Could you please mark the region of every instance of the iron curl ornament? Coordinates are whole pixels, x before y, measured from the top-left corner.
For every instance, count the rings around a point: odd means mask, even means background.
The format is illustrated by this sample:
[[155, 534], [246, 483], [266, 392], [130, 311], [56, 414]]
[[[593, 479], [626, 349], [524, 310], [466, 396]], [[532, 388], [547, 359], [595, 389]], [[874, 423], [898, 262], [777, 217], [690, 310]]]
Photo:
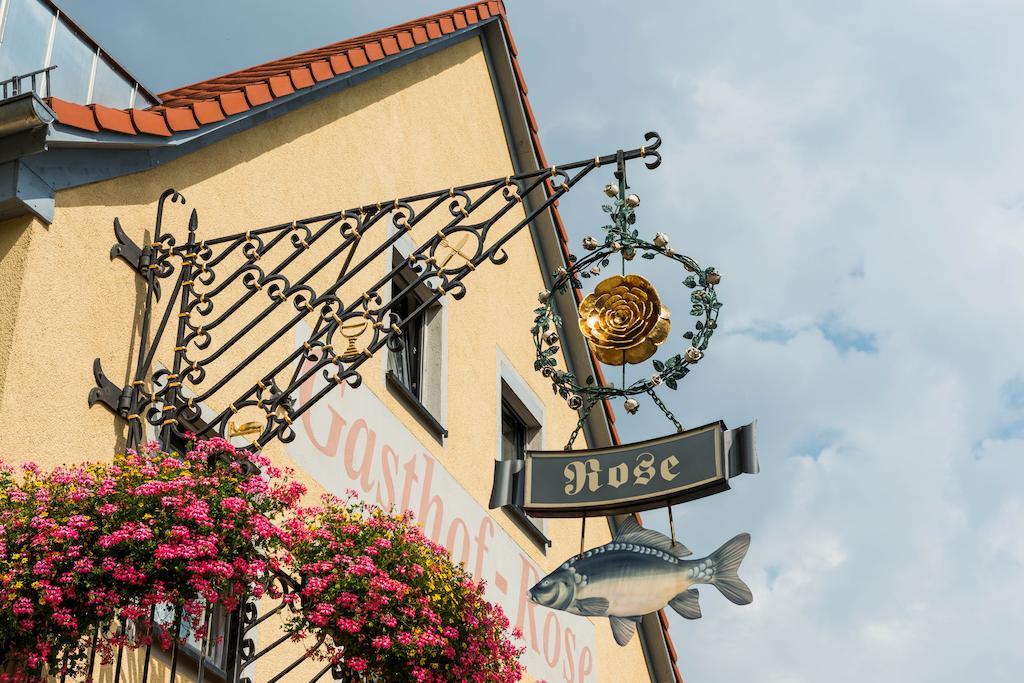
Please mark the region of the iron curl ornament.
[[[672, 248], [666, 235], [658, 231], [648, 242], [635, 227], [640, 199], [636, 194], [628, 194], [624, 165], [620, 162], [615, 175], [618, 181], [603, 188], [613, 202], [602, 207], [612, 221], [603, 227], [604, 239], [587, 236], [582, 241], [585, 256], [567, 255], [568, 264], [555, 271], [551, 289], [540, 292], [532, 331], [536, 352], [534, 369], [551, 380], [553, 392], [565, 399], [570, 408], [580, 411], [580, 418], [565, 448], [569, 450], [594, 405], [603, 400], [624, 398], [624, 409], [632, 415], [640, 409], [636, 397], [647, 394], [680, 432], [684, 429], [656, 394], [661, 385], [673, 390], [703, 356], [714, 333], [722, 304], [715, 290], [722, 276], [714, 267], [706, 267]], [[559, 366], [557, 358], [562, 320], [555, 311], [552, 293], [583, 289], [583, 280], [600, 277], [616, 258], [621, 260], [622, 272], [602, 280], [580, 303], [578, 325], [597, 359], [603, 364], [623, 367], [623, 381], [618, 385], [597, 382], [592, 374], [582, 380]], [[697, 320], [681, 336], [687, 345], [669, 358], [652, 360], [653, 374], [628, 383], [625, 379], [625, 366], [647, 362], [661, 349], [671, 347], [672, 324], [669, 311], [654, 286], [643, 276], [626, 273], [626, 263], [638, 257], [646, 259], [666, 258], [679, 264], [687, 274], [682, 283], [690, 291], [690, 315]]]

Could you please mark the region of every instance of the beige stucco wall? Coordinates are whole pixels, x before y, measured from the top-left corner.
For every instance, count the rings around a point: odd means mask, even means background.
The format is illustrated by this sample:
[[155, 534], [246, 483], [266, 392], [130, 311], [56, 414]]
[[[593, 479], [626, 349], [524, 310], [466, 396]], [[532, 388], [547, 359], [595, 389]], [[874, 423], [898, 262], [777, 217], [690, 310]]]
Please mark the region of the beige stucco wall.
[[[188, 200], [187, 207], [168, 206], [164, 226], [183, 240], [190, 208], [199, 210], [201, 237], [209, 238], [385, 199], [512, 173], [511, 162], [481, 44], [474, 38], [149, 171], [60, 192], [52, 225], [20, 219], [0, 224], [0, 421], [0, 456], [9, 461], [33, 459], [46, 466], [86, 459], [101, 459], [123, 446], [124, 424], [101, 406], [87, 409], [86, 396], [93, 385], [92, 360], [99, 357], [113, 382], [125, 384], [136, 349], [140, 304], [145, 290], [125, 263], [108, 259], [115, 216], [136, 243], [150, 241], [157, 196], [167, 187], [177, 188]], [[544, 446], [558, 449], [575, 424], [576, 417], [532, 369], [533, 351], [529, 330], [542, 280], [531, 236], [524, 230], [506, 246], [510, 258], [504, 266], [485, 265], [467, 279], [468, 295], [448, 306], [448, 438], [442, 447], [381, 383], [382, 352], [362, 366], [363, 381], [486, 509], [496, 441], [496, 347], [505, 354], [545, 405]], [[645, 679], [646, 669], [638, 638], [624, 649], [613, 644], [607, 620], [596, 619], [598, 680], [619, 682]], [[546, 527], [554, 545], [545, 555], [501, 510], [493, 518], [547, 571], [578, 550], [580, 522], [551, 520]], [[383, 257], [357, 277], [342, 295], [351, 298], [386, 271]], [[591, 546], [608, 539], [607, 526], [590, 524], [587, 541]], [[429, 221], [411, 233], [417, 244], [440, 226]], [[385, 236], [384, 226], [363, 241], [367, 251]], [[281, 445], [271, 445], [266, 452], [277, 461], [288, 459]], [[251, 384], [255, 376], [244, 371], [236, 385]], [[248, 349], [242, 345], [227, 359], [237, 362]], [[286, 351], [293, 342], [286, 338], [275, 350]], [[169, 348], [157, 360], [170, 364]], [[309, 679], [300, 668], [293, 680]]]

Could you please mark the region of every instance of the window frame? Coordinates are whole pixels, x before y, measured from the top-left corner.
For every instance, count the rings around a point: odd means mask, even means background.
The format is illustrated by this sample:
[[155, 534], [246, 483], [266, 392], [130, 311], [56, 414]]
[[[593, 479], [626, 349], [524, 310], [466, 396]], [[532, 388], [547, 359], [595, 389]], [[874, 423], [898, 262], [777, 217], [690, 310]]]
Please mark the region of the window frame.
[[[448, 348], [447, 339], [447, 296], [429, 305], [416, 317], [420, 320], [416, 332], [419, 344], [418, 364], [419, 382], [416, 391], [409, 387], [394, 370], [393, 364], [396, 353], [389, 350], [381, 366], [381, 379], [391, 395], [397, 399], [440, 444], [444, 445], [448, 432], [445, 426], [447, 418]], [[402, 235], [393, 246], [390, 272], [396, 267], [406, 264], [391, 280], [391, 297], [407, 289], [418, 276], [408, 265], [408, 255], [414, 253], [416, 247], [408, 235]], [[417, 308], [431, 297], [432, 291], [423, 282], [411, 289], [406, 295], [413, 297]]]
[[[498, 348], [497, 439], [497, 460], [505, 460], [504, 416], [508, 414], [525, 427], [524, 442], [517, 456], [521, 460], [525, 450], [543, 450], [544, 404], [518, 373], [509, 359]], [[546, 554], [552, 543], [546, 534], [546, 519], [530, 517], [520, 505], [512, 504], [501, 508], [537, 546], [540, 551]], [[524, 482], [522, 472], [514, 474], [513, 487], [517, 496]]]

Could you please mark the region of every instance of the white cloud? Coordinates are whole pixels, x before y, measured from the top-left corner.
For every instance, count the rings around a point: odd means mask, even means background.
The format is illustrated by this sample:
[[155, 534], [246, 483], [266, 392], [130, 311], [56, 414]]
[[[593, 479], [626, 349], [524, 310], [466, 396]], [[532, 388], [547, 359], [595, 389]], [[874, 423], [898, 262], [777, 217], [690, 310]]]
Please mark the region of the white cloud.
[[[1024, 186], [1024, 137], [1018, 120], [1024, 92], [1012, 87], [1024, 50], [1015, 34], [1024, 6], [998, 3], [775, 3], [646, 5], [648, 41], [627, 42], [617, 56], [619, 73], [633, 75], [639, 95], [621, 101], [542, 77], [529, 55], [546, 48], [519, 40], [533, 100], [542, 102], [549, 158], [576, 158], [635, 140], [648, 121], [665, 136], [663, 167], [654, 173], [631, 170], [632, 188], [644, 197], [638, 227], [665, 230], [680, 249], [723, 270], [721, 327], [706, 357], [668, 402], [687, 425], [724, 418], [732, 425], [759, 417], [762, 474], [735, 479], [733, 491], [676, 508], [676, 527], [689, 548], [703, 555], [740, 530], [751, 531], [754, 541], [741, 573], [754, 590], [754, 604], [736, 608], [709, 586], [701, 590], [704, 619], [690, 623], [672, 615], [674, 637], [687, 681], [1017, 681], [1024, 666], [1024, 501], [1017, 490], [1024, 474], [1024, 405], [1010, 391], [1024, 371]], [[585, 189], [561, 204], [575, 235], [593, 233], [595, 194]], [[668, 431], [652, 406], [644, 405], [638, 417], [618, 420], [620, 431], [638, 437]], [[574, 128], [575, 111], [595, 110], [599, 103], [608, 127], [594, 130], [594, 117]], [[663, 285], [672, 312], [689, 308], [670, 285]], [[664, 513], [648, 513], [649, 523], [666, 527]]]

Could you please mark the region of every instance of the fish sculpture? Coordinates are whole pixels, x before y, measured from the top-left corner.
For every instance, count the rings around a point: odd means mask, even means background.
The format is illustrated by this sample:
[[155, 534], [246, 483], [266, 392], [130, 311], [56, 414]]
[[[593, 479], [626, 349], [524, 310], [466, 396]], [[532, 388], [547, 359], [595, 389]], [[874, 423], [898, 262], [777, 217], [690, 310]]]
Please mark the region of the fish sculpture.
[[698, 560], [686, 560], [692, 553], [683, 545], [654, 530], [643, 528], [631, 517], [622, 524], [611, 542], [571, 558], [529, 590], [529, 599], [536, 604], [588, 617], [609, 617], [615, 641], [622, 647], [630, 641], [642, 616], [669, 606], [684, 618], [697, 619], [701, 617], [698, 591], [691, 586], [710, 583], [734, 604], [750, 604], [753, 598], [750, 589], [738, 576], [737, 571], [749, 547], [750, 534], [739, 534], [709, 556]]

